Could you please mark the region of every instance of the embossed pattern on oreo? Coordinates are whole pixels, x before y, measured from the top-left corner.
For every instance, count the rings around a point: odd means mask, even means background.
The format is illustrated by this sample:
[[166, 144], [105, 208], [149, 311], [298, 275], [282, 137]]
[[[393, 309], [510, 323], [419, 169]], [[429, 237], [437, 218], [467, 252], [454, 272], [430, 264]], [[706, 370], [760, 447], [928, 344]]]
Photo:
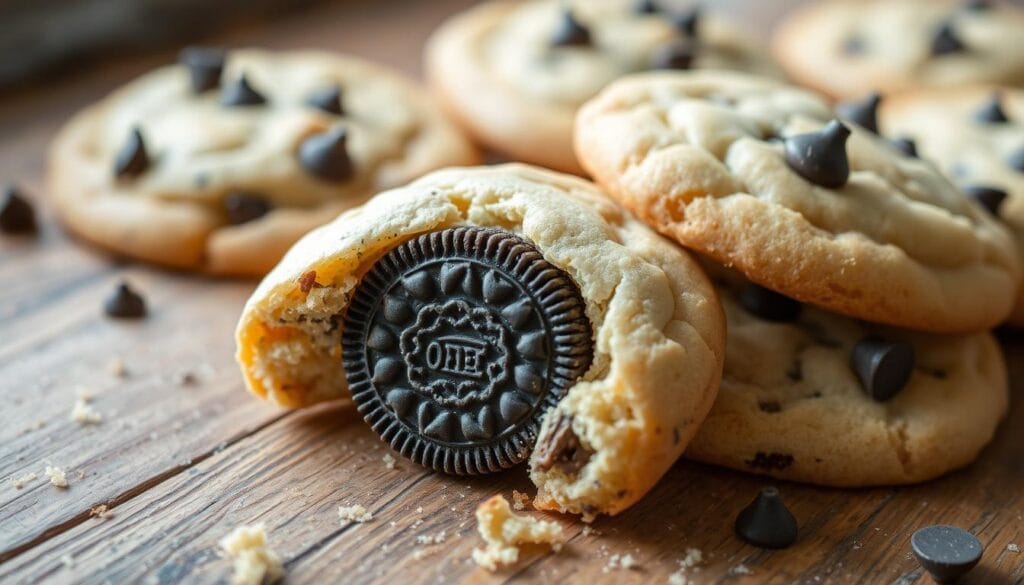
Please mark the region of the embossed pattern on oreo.
[[352, 397], [361, 413], [379, 435], [404, 456], [439, 471], [456, 474], [484, 474], [508, 468], [526, 459], [534, 446], [542, 417], [586, 371], [592, 359], [592, 332], [578, 288], [569, 276], [546, 261], [532, 244], [518, 236], [498, 229], [459, 227], [421, 235], [391, 250], [377, 261], [359, 284], [346, 313], [342, 339], [343, 361]]

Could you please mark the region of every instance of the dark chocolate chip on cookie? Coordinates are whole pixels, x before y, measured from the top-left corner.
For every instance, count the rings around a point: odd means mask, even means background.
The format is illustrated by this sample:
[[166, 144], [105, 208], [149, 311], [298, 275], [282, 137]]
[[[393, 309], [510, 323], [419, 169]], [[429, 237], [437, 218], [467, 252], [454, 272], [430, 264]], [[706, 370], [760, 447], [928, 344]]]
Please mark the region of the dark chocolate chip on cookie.
[[963, 189], [964, 193], [971, 199], [983, 207], [994, 216], [998, 217], [1002, 205], [1007, 196], [1006, 191], [997, 188], [986, 186], [970, 186]]
[[909, 380], [915, 365], [915, 352], [910, 344], [903, 342], [892, 342], [872, 337], [868, 337], [858, 342], [854, 347], [851, 354], [851, 366], [858, 377], [865, 392], [878, 401], [886, 401], [892, 398], [902, 390]]
[[556, 47], [575, 46], [585, 46], [591, 44], [591, 35], [589, 29], [579, 21], [571, 10], [566, 9], [562, 13], [560, 22], [551, 38], [551, 44]]
[[874, 133], [878, 133], [877, 115], [878, 107], [881, 101], [881, 96], [878, 92], [873, 92], [860, 101], [854, 102], [845, 102], [840, 104], [835, 108], [838, 115], [861, 126], [862, 127]]
[[813, 184], [830, 188], [842, 187], [848, 180], [850, 171], [846, 148], [846, 142], [851, 130], [837, 120], [833, 120], [819, 131], [796, 135], [785, 139], [784, 144], [786, 162], [792, 170]]
[[347, 130], [341, 125], [325, 132], [311, 136], [303, 141], [299, 148], [299, 160], [302, 166], [311, 173], [323, 179], [331, 181], [342, 181], [351, 177], [354, 171], [353, 164], [347, 150]]
[[200, 94], [219, 86], [225, 63], [226, 53], [223, 49], [200, 47], [188, 47], [182, 51], [179, 57], [179, 61], [188, 68], [191, 87], [194, 94]]
[[0, 232], [12, 234], [28, 234], [36, 232], [37, 227], [34, 210], [28, 200], [22, 196], [14, 185], [6, 185], [0, 195]]
[[133, 127], [129, 133], [128, 138], [116, 156], [114, 164], [114, 172], [117, 177], [128, 178], [133, 178], [143, 173], [149, 166], [150, 161], [141, 131], [138, 127]]
[[354, 402], [372, 428], [399, 453], [435, 470], [456, 474], [487, 473], [510, 467], [526, 459], [534, 445], [542, 417], [587, 369], [592, 358], [591, 328], [579, 290], [570, 276], [546, 261], [531, 243], [507, 231], [479, 228], [454, 228], [417, 236], [380, 257], [360, 282], [344, 317], [343, 362]]
[[238, 107], [262, 105], [266, 103], [266, 98], [252, 86], [246, 75], [244, 73], [230, 85], [225, 88], [221, 96], [221, 104], [225, 106], [234, 107]]

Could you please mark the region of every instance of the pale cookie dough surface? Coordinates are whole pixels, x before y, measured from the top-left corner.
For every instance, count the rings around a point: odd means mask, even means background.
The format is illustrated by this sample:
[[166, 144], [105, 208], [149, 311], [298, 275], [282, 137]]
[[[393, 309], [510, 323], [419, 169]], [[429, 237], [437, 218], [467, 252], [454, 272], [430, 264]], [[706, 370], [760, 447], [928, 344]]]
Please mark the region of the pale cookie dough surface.
[[[961, 336], [937, 336], [875, 326], [805, 306], [796, 322], [783, 323], [764, 320], [741, 307], [737, 296], [746, 281], [724, 271], [715, 275], [726, 313], [729, 332], [723, 381], [713, 409], [686, 451], [689, 458], [784, 479], [834, 486], [863, 486], [912, 483], [927, 480], [971, 463], [992, 437], [1008, 406], [1007, 378], [1002, 353], [995, 339], [988, 332]], [[917, 363], [908, 384], [888, 402], [877, 402], [865, 392], [850, 365], [851, 350], [858, 341], [869, 335], [912, 344]]]
[[[999, 216], [1014, 233], [1020, 250], [1024, 253], [1024, 170], [1010, 166], [1011, 157], [1024, 155], [1024, 91], [992, 86], [973, 86], [964, 88], [914, 91], [886, 97], [881, 102], [879, 127], [886, 135], [913, 138], [920, 155], [934, 161], [961, 187], [985, 186], [999, 188], [1008, 194], [1001, 206]], [[1009, 121], [997, 123], [979, 121], [976, 116], [978, 110], [989, 103], [994, 94], [1000, 95], [1000, 104]], [[1024, 325], [1024, 290], [1010, 319], [1015, 325]]]
[[[278, 52], [239, 50], [229, 52], [220, 87], [195, 96], [190, 87], [188, 69], [182, 65], [167, 66], [144, 75], [73, 117], [52, 144], [49, 169], [49, 192], [62, 221], [83, 238], [120, 254], [165, 265], [222, 274], [264, 275], [298, 237], [383, 188], [399, 185], [441, 166], [476, 163], [479, 154], [438, 111], [433, 101], [418, 86], [391, 70], [354, 58], [323, 52]], [[347, 148], [355, 173], [344, 181], [329, 181], [312, 174], [299, 163], [297, 152], [302, 140], [341, 125], [348, 130]], [[113, 161], [134, 126], [139, 125], [152, 163], [137, 178], [115, 178]], [[272, 203], [272, 211], [253, 221], [232, 226], [225, 215], [224, 200], [231, 193], [254, 194]], [[221, 93], [243, 73], [268, 103], [250, 106], [221, 106]], [[344, 115], [338, 116], [305, 104], [311, 94], [334, 85], [341, 86]]]
[[[450, 20], [435, 33], [427, 47], [426, 62], [430, 84], [442, 102], [480, 142], [514, 158], [568, 172], [581, 173], [572, 151], [572, 125], [577, 108], [611, 81], [628, 73], [650, 69], [654, 53], [665, 45], [685, 39], [669, 19], [670, 15], [683, 12], [688, 3], [665, 2], [660, 14], [635, 14], [632, 0], [578, 0], [566, 3], [555, 0], [513, 2], [501, 0], [484, 3]], [[698, 26], [697, 54], [692, 67], [735, 69], [770, 75], [782, 75], [753, 37], [712, 12], [705, 11]], [[552, 47], [550, 40], [562, 20], [562, 5], [570, 6], [579, 21], [591, 31], [592, 46]]]
[[970, 201], [930, 163], [902, 155], [882, 139], [855, 125], [846, 145], [851, 173], [847, 184], [834, 189], [813, 185], [788, 167], [781, 138], [820, 130], [833, 115], [824, 102], [807, 92], [768, 80], [725, 71], [639, 74], [614, 83], [581, 109], [576, 130], [576, 148], [583, 165], [604, 188], [662, 233], [741, 272], [754, 281], [802, 301], [867, 320], [936, 332], [978, 331], [993, 326], [1006, 318], [1016, 300], [1021, 268], [1014, 241], [1008, 231], [979, 206]]
[[551, 443], [552, 419], [569, 418], [586, 464], [570, 471], [557, 464], [544, 471], [537, 470], [535, 450], [531, 477], [539, 489], [536, 507], [588, 514], [620, 512], [641, 497], [676, 460], [712, 404], [719, 379], [724, 343], [724, 320], [712, 287], [695, 261], [677, 246], [660, 237], [582, 179], [520, 165], [439, 171], [407, 186], [384, 193], [301, 239], [260, 285], [246, 305], [237, 330], [238, 359], [250, 391], [290, 408], [349, 396], [341, 364], [340, 325], [350, 297], [361, 276], [380, 255], [416, 235], [457, 226], [496, 227], [512, 232], [532, 242], [547, 261], [569, 274], [579, 287], [593, 331], [594, 353], [591, 367], [544, 420], [537, 444]]
[[[1024, 11], [1006, 2], [997, 2], [988, 10], [970, 10], [963, 8], [964, 2], [952, 0], [840, 0], [827, 2], [810, 2], [792, 14], [778, 27], [773, 36], [774, 53], [791, 77], [801, 83], [837, 98], [855, 99], [871, 91], [889, 92], [924, 87], [948, 87], [972, 83], [1024, 84]], [[965, 49], [933, 56], [931, 49], [936, 31], [947, 22]]]

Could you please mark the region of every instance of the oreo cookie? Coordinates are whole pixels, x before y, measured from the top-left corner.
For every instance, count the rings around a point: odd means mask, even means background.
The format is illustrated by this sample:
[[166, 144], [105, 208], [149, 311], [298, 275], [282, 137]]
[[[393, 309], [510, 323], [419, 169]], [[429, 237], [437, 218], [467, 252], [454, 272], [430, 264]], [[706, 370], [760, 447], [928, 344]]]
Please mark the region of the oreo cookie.
[[383, 255], [362, 278], [344, 317], [343, 363], [354, 403], [373, 429], [400, 454], [434, 470], [460, 475], [481, 474], [507, 469], [525, 460], [534, 446], [542, 418], [590, 366], [593, 351], [592, 330], [578, 286], [566, 273], [547, 262], [531, 243], [509, 232], [490, 228], [458, 227], [417, 236]]

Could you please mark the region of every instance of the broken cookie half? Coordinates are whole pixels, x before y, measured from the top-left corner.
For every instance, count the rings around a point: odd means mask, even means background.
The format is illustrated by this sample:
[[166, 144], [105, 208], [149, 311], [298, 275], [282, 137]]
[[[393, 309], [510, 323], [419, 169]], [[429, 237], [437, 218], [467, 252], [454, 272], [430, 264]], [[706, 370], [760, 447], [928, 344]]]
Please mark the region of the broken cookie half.
[[521, 165], [439, 171], [400, 189], [386, 192], [304, 237], [261, 284], [246, 306], [237, 331], [238, 359], [251, 392], [291, 408], [350, 397], [373, 430], [405, 457], [447, 474], [476, 474], [498, 471], [530, 459], [531, 477], [538, 488], [536, 507], [588, 515], [618, 513], [646, 493], [683, 451], [713, 403], [721, 373], [724, 345], [724, 318], [713, 288], [696, 262], [581, 179]]

